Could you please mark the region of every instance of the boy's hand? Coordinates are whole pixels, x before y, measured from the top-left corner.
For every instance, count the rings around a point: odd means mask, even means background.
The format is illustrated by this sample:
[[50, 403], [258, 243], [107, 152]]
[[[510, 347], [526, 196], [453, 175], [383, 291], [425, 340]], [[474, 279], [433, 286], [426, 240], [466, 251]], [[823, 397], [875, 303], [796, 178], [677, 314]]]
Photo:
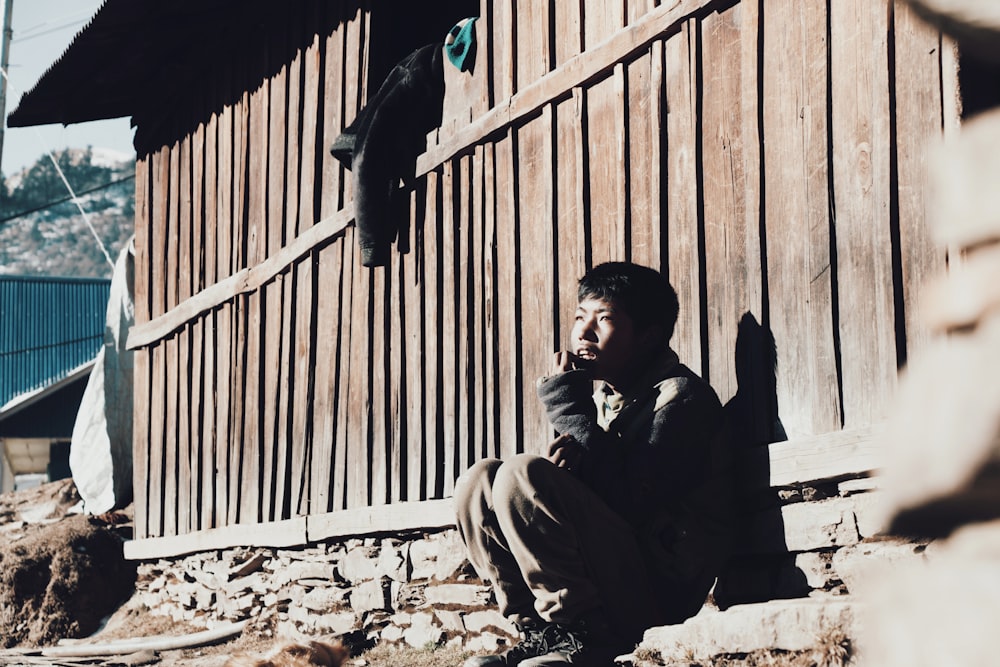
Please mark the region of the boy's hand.
[[571, 352], [563, 350], [555, 353], [553, 366], [550, 375], [555, 375], [572, 370], [581, 369], [586, 369], [588, 365], [587, 362]]
[[581, 445], [569, 434], [564, 434], [559, 436], [549, 444], [547, 451], [546, 458], [560, 468], [565, 468], [570, 471], [573, 471], [582, 458], [584, 451]]

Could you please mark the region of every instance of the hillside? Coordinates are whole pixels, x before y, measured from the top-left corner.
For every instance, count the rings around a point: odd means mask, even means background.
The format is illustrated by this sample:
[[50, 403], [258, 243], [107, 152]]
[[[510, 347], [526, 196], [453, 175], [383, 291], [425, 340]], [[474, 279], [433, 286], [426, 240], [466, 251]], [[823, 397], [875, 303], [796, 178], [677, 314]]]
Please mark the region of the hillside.
[[[91, 277], [110, 278], [112, 270], [48, 156], [43, 156], [34, 165], [14, 175], [0, 177], [0, 270], [4, 274]], [[134, 230], [134, 158], [88, 147], [84, 149], [66, 149], [56, 154], [56, 158], [113, 261]]]

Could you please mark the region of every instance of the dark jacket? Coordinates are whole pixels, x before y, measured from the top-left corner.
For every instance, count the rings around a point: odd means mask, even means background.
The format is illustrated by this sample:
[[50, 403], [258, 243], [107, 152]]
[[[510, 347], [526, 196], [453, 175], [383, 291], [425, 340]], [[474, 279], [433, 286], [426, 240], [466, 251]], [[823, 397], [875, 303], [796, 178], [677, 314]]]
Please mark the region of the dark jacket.
[[560, 434], [570, 434], [586, 449], [575, 473], [633, 527], [661, 598], [676, 601], [667, 622], [678, 622], [698, 611], [728, 555], [732, 541], [733, 505], [732, 446], [721, 403], [713, 389], [668, 351], [629, 395], [617, 395], [603, 382], [595, 391], [586, 371], [574, 370], [539, 380], [538, 393], [551, 423]]
[[416, 157], [425, 149], [427, 133], [441, 124], [444, 89], [442, 54], [443, 42], [437, 42], [417, 49], [401, 61], [391, 70], [377, 92], [359, 113], [357, 117], [331, 145], [331, 154], [354, 173], [354, 204], [357, 235], [363, 265], [370, 267], [388, 265], [390, 244], [395, 240], [399, 224], [398, 216], [393, 215], [393, 200], [401, 178], [412, 177]]

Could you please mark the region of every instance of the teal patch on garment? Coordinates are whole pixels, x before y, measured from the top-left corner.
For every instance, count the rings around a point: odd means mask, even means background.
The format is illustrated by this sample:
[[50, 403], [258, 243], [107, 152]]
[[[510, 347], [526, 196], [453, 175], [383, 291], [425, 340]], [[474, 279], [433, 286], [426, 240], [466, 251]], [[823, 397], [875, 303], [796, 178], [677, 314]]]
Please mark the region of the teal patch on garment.
[[451, 29], [446, 37], [444, 49], [450, 62], [461, 71], [468, 71], [474, 62], [475, 46], [475, 38], [474, 23], [478, 17], [470, 17], [462, 20]]

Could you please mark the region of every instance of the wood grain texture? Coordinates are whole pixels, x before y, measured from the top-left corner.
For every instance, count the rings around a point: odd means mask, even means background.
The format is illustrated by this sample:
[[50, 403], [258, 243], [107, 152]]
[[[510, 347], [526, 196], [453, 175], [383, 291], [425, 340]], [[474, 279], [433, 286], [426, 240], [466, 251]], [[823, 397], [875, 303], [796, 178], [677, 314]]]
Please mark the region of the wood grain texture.
[[499, 368], [504, 370], [498, 379], [499, 391], [500, 458], [507, 458], [524, 450], [521, 414], [523, 377], [521, 359], [519, 355], [518, 303], [519, 293], [519, 257], [517, 250], [516, 192], [514, 186], [514, 135], [510, 132], [495, 143], [496, 205], [497, 260], [497, 353]]
[[664, 174], [661, 167], [663, 156], [661, 138], [664, 131], [662, 42], [654, 42], [650, 50], [626, 64], [627, 110], [624, 116], [627, 121], [627, 158], [628, 171], [626, 175], [628, 236], [629, 244], [626, 253], [630, 260], [639, 264], [660, 269], [663, 222], [661, 208], [661, 194], [665, 188]]
[[908, 3], [898, 0], [893, 3], [894, 71], [890, 72], [895, 98], [895, 125], [897, 141], [894, 147], [897, 172], [898, 217], [901, 257], [902, 288], [907, 357], [926, 347], [931, 333], [922, 323], [920, 292], [927, 278], [942, 273], [945, 267], [945, 252], [932, 241], [926, 211], [928, 151], [931, 142], [942, 135], [942, 105], [940, 79], [941, 38], [939, 33], [914, 14]]
[[520, 210], [518, 247], [525, 260], [521, 265], [519, 331], [522, 366], [524, 370], [520, 391], [523, 398], [523, 434], [525, 450], [532, 453], [542, 453], [552, 439], [552, 431], [535, 390], [536, 379], [549, 374], [557, 344], [554, 316], [556, 291], [552, 273], [546, 262], [533, 261], [539, 257], [552, 257], [554, 252], [553, 226], [554, 214], [554, 177], [552, 149], [552, 109], [547, 106], [542, 115], [523, 126], [517, 131], [518, 163], [517, 204]]
[[831, 3], [831, 114], [833, 194], [837, 260], [837, 287], [839, 296], [839, 332], [841, 348], [843, 411], [842, 420], [845, 427], [861, 427], [884, 419], [896, 384], [896, 357], [890, 204], [890, 138], [887, 10], [885, 4], [858, 0]]
[[574, 88], [572, 97], [555, 105], [554, 116], [556, 143], [555, 203], [556, 209], [555, 256], [557, 260], [555, 278], [558, 290], [558, 302], [556, 312], [557, 339], [561, 345], [569, 344], [569, 331], [577, 305], [577, 282], [587, 269], [590, 255], [587, 208], [584, 200], [587, 156], [583, 130], [585, 99], [584, 89]]
[[667, 117], [667, 232], [669, 236], [667, 265], [669, 278], [678, 295], [680, 311], [672, 343], [682, 361], [698, 373], [702, 373], [704, 363], [700, 332], [701, 293], [700, 286], [701, 262], [699, 243], [700, 226], [698, 206], [700, 194], [700, 176], [698, 172], [697, 107], [698, 86], [697, 75], [698, 43], [697, 24], [690, 20], [664, 44]]
[[839, 430], [841, 423], [832, 318], [830, 236], [827, 150], [826, 37], [825, 3], [811, 1], [790, 4], [773, 0], [765, 0], [763, 7], [764, 40], [763, 87], [765, 221], [768, 238], [767, 277], [771, 308], [770, 324], [777, 349], [777, 397], [780, 417], [790, 438]]
[[707, 16], [701, 24], [703, 62], [713, 64], [704, 70], [703, 88], [702, 161], [704, 177], [704, 203], [708, 330], [710, 382], [724, 404], [739, 390], [737, 371], [734, 361], [742, 316], [747, 312], [762, 322], [760, 241], [759, 234], [759, 137], [757, 127], [757, 23], [754, 3], [741, 3], [723, 12]]
[[622, 261], [626, 259], [627, 232], [626, 209], [626, 176], [622, 168], [625, 163], [625, 125], [624, 66], [618, 66], [612, 75], [589, 87], [586, 98], [586, 116], [588, 131], [588, 185], [590, 194], [589, 209], [591, 258], [594, 265], [610, 261]]

